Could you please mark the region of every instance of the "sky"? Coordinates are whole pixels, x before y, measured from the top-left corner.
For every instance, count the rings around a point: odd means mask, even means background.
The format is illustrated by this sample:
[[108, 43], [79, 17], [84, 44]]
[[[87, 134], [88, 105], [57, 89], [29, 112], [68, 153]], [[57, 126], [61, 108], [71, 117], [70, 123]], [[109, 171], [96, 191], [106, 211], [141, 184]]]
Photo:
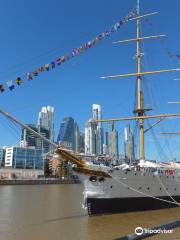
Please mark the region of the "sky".
[[[0, 107], [14, 115], [24, 123], [36, 123], [38, 114], [42, 106], [50, 105], [55, 107], [55, 131], [57, 136], [60, 124], [64, 117], [71, 116], [78, 122], [80, 129], [84, 131], [85, 122], [92, 116], [92, 103], [102, 105], [103, 118], [132, 116], [133, 105], [134, 107], [136, 79], [132, 77], [112, 80], [104, 80], [99, 77], [103, 76], [136, 72], [136, 63], [135, 59], [136, 49], [136, 43], [112, 44], [113, 41], [134, 38], [136, 33], [135, 22], [131, 21], [110, 36], [81, 55], [74, 58], [53, 70], [42, 74], [37, 78], [29, 82], [24, 78], [24, 83], [13, 91], [6, 90], [0, 97]], [[112, 26], [136, 7], [136, 0], [115, 0], [111, 1], [97, 0], [88, 1], [84, 0], [33, 0], [29, 1], [21, 0], [7, 0], [1, 2], [0, 15], [0, 27], [1, 31], [0, 50], [0, 84], [5, 84], [10, 80], [15, 80], [19, 75], [23, 78], [26, 72], [34, 70], [40, 66], [54, 60], [60, 56], [69, 52], [92, 39]], [[180, 53], [179, 43], [180, 39], [179, 29], [180, 17], [179, 13], [180, 5], [179, 0], [166, 1], [162, 0], [140, 0], [142, 14], [154, 12], [159, 14], [143, 19], [141, 26], [141, 32], [143, 36], [166, 34], [166, 38], [155, 40], [147, 40], [142, 44], [143, 60], [143, 70], [147, 71], [180, 67], [178, 59], [174, 56]], [[175, 113], [180, 113], [180, 105], [168, 104], [168, 101], [180, 101], [180, 82], [173, 79], [180, 77], [180, 72], [157, 75], [152, 75], [145, 78], [142, 83], [145, 105], [154, 109], [148, 114]], [[155, 128], [152, 133], [148, 132], [145, 137], [146, 149], [146, 158], [163, 160], [175, 158], [180, 159], [180, 135], [162, 136], [159, 132], [166, 131], [180, 131], [180, 118], [174, 119], [170, 118], [165, 120]], [[20, 130], [1, 116], [0, 121], [0, 145], [13, 145], [19, 142]], [[134, 128], [135, 123], [126, 122], [120, 122], [115, 125], [119, 132], [119, 138], [120, 152], [123, 153], [124, 127], [129, 123]], [[151, 125], [155, 121], [149, 121]], [[170, 57], [170, 53], [175, 55]]]

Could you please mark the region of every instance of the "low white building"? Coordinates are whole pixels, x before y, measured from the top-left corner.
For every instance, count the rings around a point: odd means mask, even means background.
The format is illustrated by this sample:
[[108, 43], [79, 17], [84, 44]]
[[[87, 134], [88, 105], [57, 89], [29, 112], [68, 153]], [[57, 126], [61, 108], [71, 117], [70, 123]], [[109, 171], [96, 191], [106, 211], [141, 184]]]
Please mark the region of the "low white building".
[[9, 180], [12, 179], [29, 180], [34, 179], [38, 179], [39, 177], [44, 175], [44, 171], [43, 170], [21, 169], [15, 169], [3, 168], [1, 169], [0, 170], [0, 179], [5, 179]]
[[44, 168], [43, 157], [42, 151], [34, 148], [26, 147], [18, 147], [12, 146], [14, 147], [8, 147], [6, 148], [5, 157], [5, 167], [21, 169], [42, 169]]

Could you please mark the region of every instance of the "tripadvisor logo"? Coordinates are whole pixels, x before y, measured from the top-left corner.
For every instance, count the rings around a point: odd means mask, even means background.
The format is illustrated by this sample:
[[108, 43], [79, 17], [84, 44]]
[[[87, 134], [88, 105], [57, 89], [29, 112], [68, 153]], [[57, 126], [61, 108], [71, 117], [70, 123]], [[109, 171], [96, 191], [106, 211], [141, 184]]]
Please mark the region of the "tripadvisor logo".
[[135, 234], [139, 236], [143, 234], [143, 228], [141, 227], [136, 227], [135, 230]]
[[135, 230], [135, 234], [139, 236], [141, 236], [143, 233], [148, 234], [169, 234], [173, 233], [173, 229], [160, 229], [162, 228], [156, 229], [148, 229], [144, 228], [144, 229], [141, 227], [136, 227]]

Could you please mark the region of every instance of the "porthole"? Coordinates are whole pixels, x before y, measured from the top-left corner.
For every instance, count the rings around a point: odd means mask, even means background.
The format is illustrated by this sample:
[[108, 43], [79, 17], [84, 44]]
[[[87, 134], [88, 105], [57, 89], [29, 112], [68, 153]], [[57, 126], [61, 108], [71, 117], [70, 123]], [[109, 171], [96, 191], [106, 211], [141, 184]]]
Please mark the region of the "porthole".
[[112, 184], [110, 187], [111, 188], [113, 188]]
[[97, 181], [97, 177], [96, 176], [92, 176], [88, 179], [92, 182], [96, 182]]
[[105, 180], [105, 178], [104, 177], [100, 177], [99, 180], [99, 182], [104, 182]]
[[147, 186], [147, 190], [150, 190], [149, 186], [148, 188]]

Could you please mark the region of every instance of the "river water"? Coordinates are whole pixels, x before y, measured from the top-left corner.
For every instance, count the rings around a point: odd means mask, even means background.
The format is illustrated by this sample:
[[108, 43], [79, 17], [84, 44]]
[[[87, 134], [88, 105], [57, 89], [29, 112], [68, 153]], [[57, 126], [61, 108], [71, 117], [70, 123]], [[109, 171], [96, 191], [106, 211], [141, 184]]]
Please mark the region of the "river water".
[[[83, 190], [81, 185], [75, 184], [70, 185], [46, 185], [24, 186], [0, 186], [0, 240], [72, 240], [89, 240], [114, 239], [127, 234], [134, 233], [134, 229], [139, 226], [147, 228], [176, 220], [180, 217], [180, 208], [176, 208], [164, 210], [151, 211], [131, 213], [88, 217], [86, 212], [82, 209], [81, 204], [83, 200], [82, 192]], [[174, 233], [160, 235], [150, 238], [151, 239], [180, 240], [180, 227], [172, 232]]]

